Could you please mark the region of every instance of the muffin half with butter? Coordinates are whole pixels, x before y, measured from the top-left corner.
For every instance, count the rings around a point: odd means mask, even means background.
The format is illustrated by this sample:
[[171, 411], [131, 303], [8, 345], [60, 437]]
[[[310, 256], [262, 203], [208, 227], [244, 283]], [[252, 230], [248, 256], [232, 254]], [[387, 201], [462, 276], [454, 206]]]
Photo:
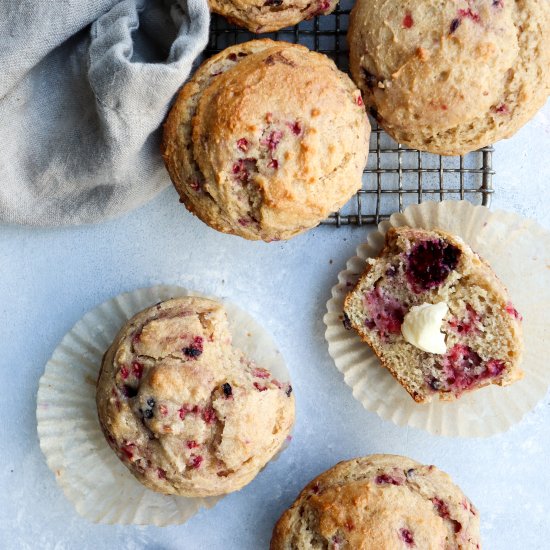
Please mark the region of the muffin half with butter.
[[370, 261], [366, 271], [346, 298], [344, 306], [344, 323], [357, 331], [363, 341], [370, 345], [382, 363], [417, 402], [427, 402], [436, 397], [443, 400], [453, 400], [465, 393], [490, 384], [508, 385], [522, 378], [523, 374], [519, 367], [523, 345], [521, 316], [511, 303], [507, 290], [488, 264], [459, 238], [442, 231], [401, 227], [390, 229], [386, 235], [385, 246], [378, 257]]

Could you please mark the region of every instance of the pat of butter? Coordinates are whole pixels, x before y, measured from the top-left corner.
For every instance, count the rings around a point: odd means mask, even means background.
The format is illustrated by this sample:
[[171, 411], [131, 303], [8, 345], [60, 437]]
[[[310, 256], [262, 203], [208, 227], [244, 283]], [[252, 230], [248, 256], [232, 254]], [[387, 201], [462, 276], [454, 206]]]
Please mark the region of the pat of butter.
[[425, 303], [418, 306], [413, 306], [405, 316], [401, 329], [403, 337], [407, 342], [424, 351], [435, 354], [442, 354], [446, 353], [445, 335], [441, 331], [441, 327], [443, 320], [449, 309], [445, 302], [440, 302], [436, 304]]

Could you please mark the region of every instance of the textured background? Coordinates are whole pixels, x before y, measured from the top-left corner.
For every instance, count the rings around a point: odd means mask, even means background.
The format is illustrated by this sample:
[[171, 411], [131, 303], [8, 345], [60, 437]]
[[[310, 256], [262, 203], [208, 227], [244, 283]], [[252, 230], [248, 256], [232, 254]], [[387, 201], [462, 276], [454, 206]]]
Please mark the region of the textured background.
[[[0, 323], [2, 352], [0, 356], [0, 549], [16, 549], [267, 549], [273, 523], [307, 481], [340, 460], [375, 452], [400, 453], [447, 470], [481, 511], [483, 547], [490, 550], [547, 549], [550, 543], [550, 477], [547, 470], [550, 451], [550, 394], [520, 423], [505, 434], [482, 440], [441, 439], [414, 429], [399, 428], [365, 411], [352, 395], [327, 353], [322, 318], [335, 277], [371, 229], [321, 227], [286, 243], [252, 243], [212, 231], [183, 210], [171, 188], [148, 205], [117, 220], [94, 226], [53, 229], [35, 229], [0, 226]], [[220, 501], [214, 509], [198, 514], [185, 525], [165, 528], [93, 525], [80, 518], [60, 491], [40, 452], [36, 431], [35, 410], [38, 381], [45, 363], [64, 334], [90, 309], [120, 292], [160, 283], [170, 283], [229, 298], [258, 317], [273, 334], [287, 360], [297, 397], [297, 425], [293, 442], [281, 458], [263, 471], [247, 488]], [[536, 219], [550, 230], [550, 104], [512, 140], [497, 144], [494, 158], [496, 194], [492, 208], [505, 208]]]

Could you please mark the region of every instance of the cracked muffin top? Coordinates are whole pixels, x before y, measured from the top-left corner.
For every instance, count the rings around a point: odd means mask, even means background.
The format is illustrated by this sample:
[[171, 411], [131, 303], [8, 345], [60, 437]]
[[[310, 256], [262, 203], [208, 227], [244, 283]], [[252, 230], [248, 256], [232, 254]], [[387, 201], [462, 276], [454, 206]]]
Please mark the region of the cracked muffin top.
[[463, 154], [512, 135], [542, 107], [550, 94], [550, 1], [542, 0], [457, 0], [448, 3], [432, 0], [358, 0], [351, 13], [348, 40], [350, 47], [350, 68], [354, 79], [363, 92], [366, 103], [386, 131], [396, 140], [419, 149], [447, 155]]
[[332, 13], [339, 0], [215, 0], [209, 0], [210, 10], [223, 16], [236, 25], [246, 28], [252, 32], [257, 33], [273, 32], [319, 15], [326, 15]]
[[339, 463], [309, 483], [289, 509], [284, 513], [275, 526], [271, 543], [271, 550], [317, 549], [340, 550], [405, 550], [415, 548], [425, 550], [480, 550], [479, 519], [477, 510], [447, 474], [432, 466], [425, 466], [405, 457], [394, 455], [372, 455]]
[[255, 364], [240, 351], [232, 347], [226, 314], [221, 304], [205, 298], [185, 297], [160, 303], [137, 314], [121, 330], [104, 356], [97, 386], [97, 404], [100, 423], [109, 445], [137, 479], [150, 489], [163, 493], [192, 497], [221, 495], [237, 490], [250, 482], [282, 446], [294, 422], [294, 399], [291, 386], [275, 379], [269, 371]]
[[367, 159], [370, 128], [360, 93], [348, 76], [338, 70], [331, 60], [302, 46], [268, 40], [258, 40], [228, 48], [205, 62], [181, 91], [167, 119], [164, 131], [163, 156], [173, 182], [187, 208], [213, 228], [250, 239], [276, 240], [289, 238], [318, 224], [331, 212], [340, 208], [362, 185], [362, 171]]

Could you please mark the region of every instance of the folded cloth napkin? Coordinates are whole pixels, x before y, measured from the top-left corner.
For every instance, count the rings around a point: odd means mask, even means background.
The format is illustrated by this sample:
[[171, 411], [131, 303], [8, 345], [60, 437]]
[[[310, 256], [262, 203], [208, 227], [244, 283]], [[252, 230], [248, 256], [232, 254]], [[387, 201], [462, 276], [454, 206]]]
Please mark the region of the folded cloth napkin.
[[48, 226], [96, 222], [122, 213], [143, 204], [170, 183], [159, 152], [160, 127], [173, 97], [189, 75], [194, 61], [207, 44], [209, 16], [207, 0], [0, 0], [0, 222]]

